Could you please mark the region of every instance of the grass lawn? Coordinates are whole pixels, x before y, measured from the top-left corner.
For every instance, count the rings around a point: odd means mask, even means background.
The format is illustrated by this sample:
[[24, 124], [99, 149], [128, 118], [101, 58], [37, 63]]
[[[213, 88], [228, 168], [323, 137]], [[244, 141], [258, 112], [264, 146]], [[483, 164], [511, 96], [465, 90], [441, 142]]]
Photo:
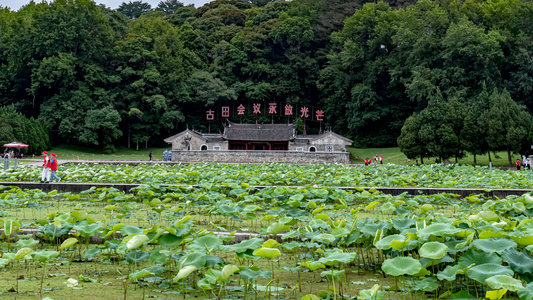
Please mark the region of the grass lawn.
[[49, 154], [54, 153], [58, 160], [64, 159], [67, 160], [149, 160], [149, 155], [150, 151], [153, 151], [153, 160], [162, 160], [163, 151], [167, 149], [170, 150], [170, 146], [166, 148], [139, 148], [139, 150], [135, 150], [135, 148], [129, 148], [121, 146], [117, 148], [118, 151], [112, 154], [106, 154], [101, 150], [87, 147], [66, 145], [58, 145], [47, 151]]
[[[47, 151], [49, 153], [55, 153], [58, 160], [64, 159], [67, 160], [148, 160], [149, 151], [153, 151], [154, 160], [162, 160], [162, 155], [163, 151], [171, 147], [161, 148], [141, 148], [138, 150], [121, 146], [117, 148], [118, 151], [112, 154], [105, 154], [102, 150], [88, 147], [64, 145], [58, 145]], [[407, 157], [400, 151], [398, 147], [384, 148], [356, 148], [348, 147], [347, 149], [350, 153], [352, 158], [351, 163], [362, 164], [365, 158], [372, 158], [376, 153], [378, 156], [382, 153], [384, 158], [383, 162], [387, 163], [409, 165], [416, 165], [416, 160], [408, 161]], [[508, 167], [507, 156], [507, 152], [497, 152], [496, 155], [491, 154], [494, 167]], [[477, 156], [477, 165], [488, 165], [488, 155]], [[469, 154], [466, 157], [459, 160], [459, 164], [473, 164], [473, 156]], [[427, 158], [423, 161], [427, 164], [436, 162], [434, 158]], [[520, 156], [515, 153], [512, 157], [513, 161]], [[449, 161], [455, 162], [454, 158]]]
[[[347, 147], [347, 149], [350, 153], [352, 158], [351, 163], [364, 163], [364, 159], [367, 158], [373, 159], [375, 154], [379, 155], [383, 153], [383, 163], [412, 165], [416, 164], [416, 160], [408, 161], [407, 157], [400, 151], [398, 147], [386, 148], [355, 148]], [[494, 167], [508, 167], [507, 152], [502, 151], [502, 152], [491, 153], [492, 162]], [[488, 155], [476, 156], [478, 166], [479, 165], [489, 166], [489, 162]], [[461, 164], [473, 164], [473, 155], [468, 154], [464, 158], [457, 160]], [[428, 164], [435, 162], [435, 158], [425, 158], [423, 163]], [[511, 157], [513, 161], [521, 156], [513, 153]], [[454, 163], [456, 158], [451, 158], [450, 162]], [[354, 156], [357, 159], [353, 159]]]

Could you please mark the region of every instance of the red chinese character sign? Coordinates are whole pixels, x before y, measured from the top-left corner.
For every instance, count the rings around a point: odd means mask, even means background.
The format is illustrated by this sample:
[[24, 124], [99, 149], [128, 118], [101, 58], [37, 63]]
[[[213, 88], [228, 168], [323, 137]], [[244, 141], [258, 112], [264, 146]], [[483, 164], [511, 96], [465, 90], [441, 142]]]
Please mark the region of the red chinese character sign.
[[228, 106], [223, 106], [222, 109], [222, 117], [229, 117], [230, 115], [230, 107]]
[[325, 111], [311, 106], [303, 105], [286, 104], [278, 102], [252, 102], [247, 105], [242, 103], [229, 105], [225, 105], [206, 109], [206, 120], [211, 121], [223, 118], [249, 117], [254, 116], [258, 117], [262, 116], [275, 117], [300, 118], [310, 121], [323, 122], [325, 121]]

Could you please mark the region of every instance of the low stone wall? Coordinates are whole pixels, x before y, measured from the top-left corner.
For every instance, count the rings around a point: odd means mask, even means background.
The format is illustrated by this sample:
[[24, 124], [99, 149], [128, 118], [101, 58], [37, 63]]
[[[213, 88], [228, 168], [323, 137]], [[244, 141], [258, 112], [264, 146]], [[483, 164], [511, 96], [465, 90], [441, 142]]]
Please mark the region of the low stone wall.
[[208, 150], [204, 151], [186, 151], [172, 150], [172, 162], [189, 163], [209, 162], [226, 163], [268, 163], [272, 162], [291, 163], [305, 164], [328, 163], [332, 163], [349, 164], [349, 152], [314, 152], [292, 151], [243, 151], [239, 150], [213, 151]]

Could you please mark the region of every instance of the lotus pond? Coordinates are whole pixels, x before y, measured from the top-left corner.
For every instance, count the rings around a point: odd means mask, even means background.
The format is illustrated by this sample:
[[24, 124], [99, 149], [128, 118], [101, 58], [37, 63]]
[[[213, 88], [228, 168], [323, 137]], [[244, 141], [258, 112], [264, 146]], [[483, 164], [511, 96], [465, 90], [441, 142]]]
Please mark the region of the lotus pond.
[[142, 185], [127, 193], [111, 188], [93, 189], [77, 194], [26, 190], [4, 186], [0, 187], [0, 211], [3, 234], [0, 263], [0, 292], [17, 299], [41, 297], [60, 299], [74, 295], [92, 297], [96, 289], [108, 291], [104, 299], [181, 299], [195, 297], [205, 299], [487, 299], [533, 299], [533, 221], [533, 197], [527, 194], [499, 199], [487, 199], [475, 194], [463, 199], [451, 194], [423, 196], [387, 195], [374, 190], [347, 191], [335, 188], [314, 186], [255, 188], [246, 183], [231, 183], [221, 186], [209, 182], [197, 187]]
[[[67, 164], [59, 166], [58, 176], [65, 182], [128, 183], [186, 184], [224, 184], [245, 182], [250, 185], [279, 186], [300, 186], [304, 185], [386, 187], [404, 187], [481, 188], [494, 189], [501, 188], [520, 189], [533, 187], [533, 171], [504, 170], [495, 168], [491, 171], [486, 167], [475, 167], [463, 165], [429, 165], [415, 166], [383, 165], [367, 167], [329, 164], [305, 165], [275, 163], [263, 164], [226, 164], [202, 163], [198, 164], [180, 165], [160, 164], [135, 166], [102, 164]], [[40, 180], [41, 168], [34, 166], [26, 166], [22, 168], [0, 171], [0, 182], [21, 181], [36, 182]]]

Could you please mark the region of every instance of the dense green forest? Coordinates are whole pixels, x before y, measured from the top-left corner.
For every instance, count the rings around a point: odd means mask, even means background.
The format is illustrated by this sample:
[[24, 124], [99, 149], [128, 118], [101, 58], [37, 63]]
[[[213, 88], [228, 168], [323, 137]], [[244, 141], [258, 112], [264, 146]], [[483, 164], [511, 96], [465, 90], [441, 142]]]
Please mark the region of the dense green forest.
[[111, 152], [115, 145], [160, 145], [163, 139], [188, 127], [203, 131], [220, 128], [222, 120], [208, 124], [205, 117], [206, 108], [215, 105], [277, 101], [289, 104], [319, 107], [325, 111], [325, 124], [308, 123], [308, 132], [315, 133], [321, 128], [329, 128], [352, 139], [356, 147], [374, 147], [398, 145], [411, 157], [459, 157], [468, 151], [476, 154], [497, 149], [525, 153], [531, 143], [531, 116], [526, 107], [533, 108], [533, 2], [518, 0], [440, 0], [367, 2], [363, 0], [305, 0], [281, 1], [257, 0], [217, 0], [198, 8], [186, 6], [175, 0], [162, 1], [156, 9], [141, 1], [124, 3], [115, 11], [88, 0], [57, 0], [49, 3], [31, 3], [16, 11], [0, 8], [0, 106], [11, 105], [24, 116], [37, 119], [49, 133], [53, 143], [96, 145]]

